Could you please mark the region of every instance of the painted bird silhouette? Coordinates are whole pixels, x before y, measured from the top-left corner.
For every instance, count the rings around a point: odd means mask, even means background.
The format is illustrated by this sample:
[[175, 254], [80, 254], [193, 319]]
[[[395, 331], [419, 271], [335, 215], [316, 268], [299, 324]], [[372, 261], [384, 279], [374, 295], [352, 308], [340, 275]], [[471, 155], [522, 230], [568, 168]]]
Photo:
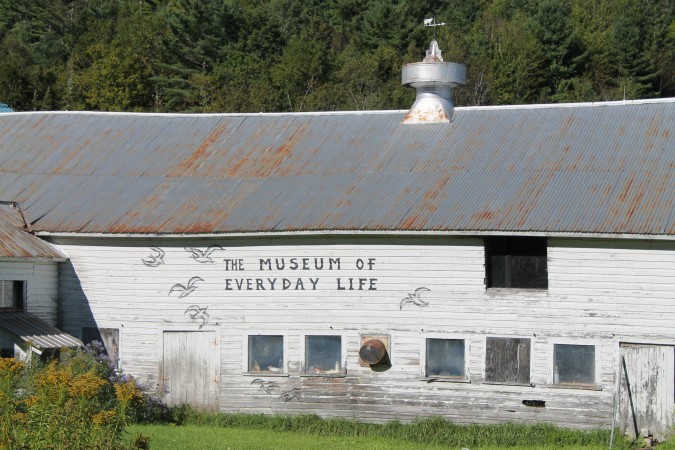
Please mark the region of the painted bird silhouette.
[[253, 385], [254, 384], [259, 385], [259, 390], [262, 391], [266, 392], [268, 394], [272, 394], [274, 389], [279, 389], [279, 385], [275, 382], [271, 381], [265, 381], [259, 378], [256, 378], [249, 384]]
[[406, 303], [411, 303], [419, 307], [426, 307], [430, 304], [419, 296], [423, 293], [431, 290], [425, 287], [421, 287], [416, 289], [414, 293], [409, 293], [406, 297], [401, 300], [400, 305], [401, 310]]
[[191, 319], [197, 320], [202, 319], [202, 324], [198, 327], [201, 329], [209, 322], [210, 316], [207, 311], [208, 306], [204, 307], [203, 308], [197, 305], [191, 305], [186, 309], [184, 314], [188, 314]]
[[282, 392], [280, 396], [279, 395], [279, 400], [284, 400], [282, 401], [287, 402], [295, 399], [299, 401], [300, 402], [302, 402], [301, 394], [299, 390], [299, 388], [293, 388], [293, 389], [286, 391]]
[[209, 263], [213, 264], [214, 262], [210, 255], [216, 250], [224, 250], [223, 246], [217, 245], [210, 245], [206, 250], [202, 250], [198, 248], [185, 248], [186, 251], [192, 254], [192, 258], [196, 261], [200, 263]]
[[164, 260], [165, 252], [161, 248], [157, 247], [150, 247], [153, 253], [147, 257], [142, 259], [143, 264], [149, 267], [157, 267], [162, 264], [164, 264]]
[[201, 277], [197, 276], [193, 276], [195, 277], [190, 278], [187, 284], [188, 285], [184, 285], [179, 283], [173, 285], [169, 291], [169, 295], [175, 291], [180, 292], [179, 298], [185, 297], [191, 293], [197, 288], [196, 283], [199, 281], [205, 281]]

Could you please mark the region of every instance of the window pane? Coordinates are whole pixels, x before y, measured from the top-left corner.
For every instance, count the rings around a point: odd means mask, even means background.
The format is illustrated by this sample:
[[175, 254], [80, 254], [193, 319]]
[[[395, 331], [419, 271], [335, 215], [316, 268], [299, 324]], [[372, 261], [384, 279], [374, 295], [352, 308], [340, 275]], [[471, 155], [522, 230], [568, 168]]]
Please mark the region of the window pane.
[[426, 339], [426, 376], [444, 376], [465, 377], [465, 349], [464, 340], [458, 339]]
[[328, 374], [339, 373], [342, 371], [341, 342], [341, 336], [306, 336], [305, 347], [305, 372], [312, 374]]
[[248, 337], [248, 372], [283, 372], [283, 336], [267, 336], [253, 335]]
[[557, 344], [554, 348], [554, 362], [557, 375], [554, 379], [554, 382], [561, 383], [572, 383], [593, 384], [595, 381], [595, 347], [592, 345], [577, 345]]
[[529, 384], [530, 380], [530, 339], [516, 338], [500, 338], [488, 337], [486, 341], [486, 381], [499, 382], [509, 382], [521, 384]]
[[2, 280], [0, 283], [0, 308], [7, 308], [18, 309], [23, 308], [24, 288], [24, 281]]

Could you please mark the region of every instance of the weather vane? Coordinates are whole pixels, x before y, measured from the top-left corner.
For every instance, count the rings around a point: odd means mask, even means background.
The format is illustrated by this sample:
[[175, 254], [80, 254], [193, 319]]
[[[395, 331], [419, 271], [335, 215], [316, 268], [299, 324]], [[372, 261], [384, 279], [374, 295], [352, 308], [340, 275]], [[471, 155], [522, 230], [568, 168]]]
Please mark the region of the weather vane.
[[446, 24], [444, 23], [436, 23], [435, 18], [436, 17], [431, 17], [433, 18], [425, 18], [423, 22], [425, 28], [426, 27], [430, 27], [434, 28], [434, 40], [435, 38], [435, 28], [438, 27], [443, 26]]

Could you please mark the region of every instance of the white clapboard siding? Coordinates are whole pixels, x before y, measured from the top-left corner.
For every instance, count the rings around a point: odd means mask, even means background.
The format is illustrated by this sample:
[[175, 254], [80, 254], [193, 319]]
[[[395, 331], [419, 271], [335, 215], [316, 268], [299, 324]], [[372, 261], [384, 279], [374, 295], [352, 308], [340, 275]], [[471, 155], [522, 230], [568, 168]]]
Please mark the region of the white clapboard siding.
[[56, 321], [57, 317], [56, 311], [58, 290], [58, 263], [49, 261], [0, 261], [0, 280], [21, 280], [26, 282], [26, 299], [25, 310], [37, 316], [53, 325], [57, 325]]
[[[60, 292], [69, 304], [66, 320], [70, 331], [77, 334], [83, 325], [120, 329], [121, 368], [151, 384], [159, 384], [164, 331], [210, 331], [219, 334], [220, 410], [229, 411], [276, 413], [314, 412], [327, 416], [355, 417], [369, 421], [407, 420], [424, 415], [441, 415], [460, 422], [541, 421], [576, 427], [607, 427], [611, 426], [613, 393], [620, 342], [672, 343], [675, 332], [675, 291], [671, 274], [675, 268], [675, 245], [669, 243], [550, 239], [548, 253], [549, 290], [545, 291], [486, 289], [483, 240], [475, 238], [449, 237], [317, 237], [285, 238], [137, 239], [58, 239], [58, 243], [71, 259], [60, 267]], [[530, 387], [484, 383], [486, 336], [530, 338]], [[596, 346], [596, 382], [593, 389], [565, 389], [553, 386], [552, 350], [555, 343], [576, 343]], [[427, 337], [465, 338], [468, 379], [463, 382], [422, 381], [424, 344]], [[344, 377], [302, 377], [304, 337], [309, 334], [342, 335], [346, 372]], [[251, 334], [276, 334], [284, 336], [284, 373], [277, 377], [246, 374], [247, 337]], [[391, 369], [380, 371], [358, 365], [360, 335], [388, 335], [391, 346]], [[276, 270], [275, 259], [311, 259], [340, 259], [340, 270]], [[198, 263], [185, 248], [205, 249], [212, 244], [224, 247], [211, 253], [215, 263]], [[400, 302], [419, 287], [429, 288], [421, 297], [430, 304], [426, 308]], [[172, 286], [200, 276], [194, 291], [181, 299]], [[155, 252], [150, 247], [162, 248], [163, 263], [151, 268], [143, 264]], [[365, 278], [364, 290], [337, 289], [350, 279]], [[243, 270], [226, 270], [225, 259], [242, 262]], [[544, 401], [545, 407], [526, 406], [522, 400]], [[292, 281], [292, 289], [280, 289], [283, 277]], [[261, 268], [260, 260], [270, 259], [273, 269]], [[249, 278], [251, 290], [239, 290], [237, 283], [246, 288]], [[299, 278], [306, 289], [295, 289]], [[270, 383], [263, 388], [257, 378]]]

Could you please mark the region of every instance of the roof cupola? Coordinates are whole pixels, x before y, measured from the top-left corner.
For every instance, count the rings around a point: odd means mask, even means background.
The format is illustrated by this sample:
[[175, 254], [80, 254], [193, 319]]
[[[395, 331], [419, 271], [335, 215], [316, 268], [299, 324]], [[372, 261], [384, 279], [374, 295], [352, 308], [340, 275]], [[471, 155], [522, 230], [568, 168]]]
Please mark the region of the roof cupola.
[[443, 123], [449, 123], [453, 120], [454, 107], [451, 97], [451, 88], [464, 85], [466, 77], [466, 68], [463, 64], [448, 62], [444, 62], [437, 42], [434, 38], [426, 51], [426, 55], [422, 62], [405, 64], [402, 68], [402, 85], [416, 89], [416, 100], [402, 122], [404, 124]]

